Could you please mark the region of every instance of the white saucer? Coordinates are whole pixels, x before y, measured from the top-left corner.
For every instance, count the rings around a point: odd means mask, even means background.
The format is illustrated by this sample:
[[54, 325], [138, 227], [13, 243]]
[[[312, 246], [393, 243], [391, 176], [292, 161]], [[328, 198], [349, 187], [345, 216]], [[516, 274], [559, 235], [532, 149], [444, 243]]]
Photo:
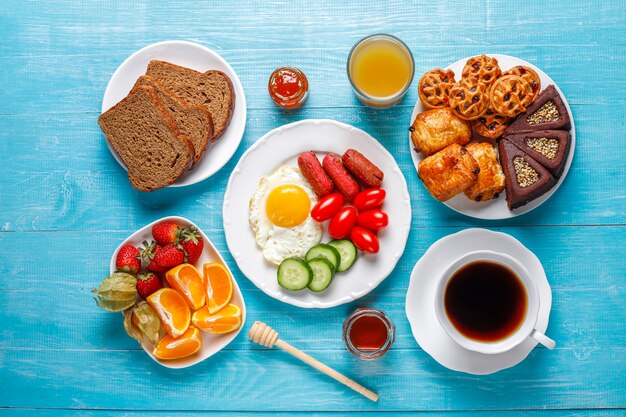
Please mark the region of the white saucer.
[[508, 254], [522, 263], [536, 281], [540, 299], [540, 306], [536, 329], [545, 333], [548, 324], [552, 300], [551, 288], [539, 259], [516, 239], [506, 234], [482, 229], [472, 228], [444, 237], [433, 244], [416, 264], [412, 272], [406, 300], [406, 313], [410, 323], [413, 335], [420, 347], [442, 365], [453, 370], [480, 375], [490, 374], [513, 366], [524, 360], [538, 343], [530, 337], [513, 349], [505, 353], [489, 355], [466, 350], [454, 342], [440, 325], [435, 314], [434, 301], [435, 287], [433, 278], [442, 273], [449, 264], [463, 254], [478, 250], [490, 250]]
[[[181, 176], [171, 187], [187, 186], [201, 181], [213, 175], [227, 163], [236, 151], [242, 139], [246, 123], [246, 101], [242, 85], [236, 73], [224, 58], [214, 51], [201, 45], [185, 41], [165, 41], [149, 45], [134, 53], [123, 62], [113, 74], [108, 84], [103, 97], [101, 111], [105, 112], [124, 98], [131, 90], [139, 76], [144, 75], [150, 60], [161, 60], [202, 72], [209, 70], [218, 70], [223, 72], [231, 79], [235, 95], [235, 104], [231, 121], [225, 132], [219, 140], [209, 146], [206, 153], [196, 166]], [[107, 140], [107, 144], [112, 154], [120, 165], [126, 169], [123, 162]]]

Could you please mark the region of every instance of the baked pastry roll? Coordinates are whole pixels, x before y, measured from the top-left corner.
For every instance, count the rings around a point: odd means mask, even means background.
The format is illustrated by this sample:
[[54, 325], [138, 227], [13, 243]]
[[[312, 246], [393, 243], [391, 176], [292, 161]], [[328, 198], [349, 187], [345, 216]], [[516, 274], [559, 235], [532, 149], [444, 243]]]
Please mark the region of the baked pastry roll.
[[498, 155], [494, 146], [487, 142], [478, 143], [473, 141], [466, 146], [467, 150], [477, 162], [480, 170], [476, 181], [465, 190], [465, 195], [469, 198], [475, 201], [486, 201], [497, 197], [505, 188], [505, 177], [498, 159]]
[[492, 86], [490, 90], [490, 97], [491, 107], [500, 115], [508, 117], [513, 117], [522, 112], [526, 111], [526, 107], [532, 103], [534, 95], [531, 85], [522, 77], [514, 75], [507, 75], [499, 78]]
[[471, 125], [454, 114], [449, 107], [440, 109], [434, 109], [418, 114], [414, 122], [409, 128], [414, 147], [417, 152], [422, 152], [425, 156], [429, 156], [454, 143], [461, 145], [468, 143], [471, 139], [472, 135]]
[[462, 71], [462, 78], [467, 78], [476, 77], [482, 82], [488, 85], [492, 84], [500, 76], [502, 72], [499, 66], [496, 58], [484, 55], [475, 56], [468, 59]]
[[526, 66], [516, 66], [511, 68], [502, 74], [503, 76], [508, 75], [516, 75], [521, 77], [527, 81], [531, 86], [533, 93], [531, 100], [533, 102], [541, 90], [541, 81], [539, 76], [533, 69]]
[[465, 78], [450, 87], [449, 94], [449, 104], [455, 114], [465, 120], [473, 120], [478, 118], [486, 112], [490, 104], [488, 85], [484, 83], [477, 78]]
[[421, 101], [425, 107], [430, 109], [435, 108], [442, 108], [448, 106], [448, 98], [450, 85], [455, 83], [454, 74], [453, 70], [443, 70], [438, 68], [429, 71], [424, 74], [419, 81], [418, 86], [418, 94]]
[[418, 175], [431, 195], [438, 200], [443, 202], [464, 191], [475, 182], [480, 171], [479, 165], [463, 145], [453, 144], [444, 149], [422, 160], [418, 166]]
[[472, 126], [476, 132], [481, 136], [492, 139], [496, 139], [502, 135], [513, 119], [497, 114], [493, 109], [489, 108], [484, 114], [477, 119], [472, 121]]

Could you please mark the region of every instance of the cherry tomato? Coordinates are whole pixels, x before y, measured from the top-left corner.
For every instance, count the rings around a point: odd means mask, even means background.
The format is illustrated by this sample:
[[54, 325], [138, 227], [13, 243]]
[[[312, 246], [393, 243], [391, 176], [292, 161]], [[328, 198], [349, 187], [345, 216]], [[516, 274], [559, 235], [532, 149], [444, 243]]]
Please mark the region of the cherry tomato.
[[385, 190], [381, 188], [371, 188], [363, 191], [358, 194], [355, 198], [353, 203], [358, 211], [363, 211], [372, 209], [380, 207], [386, 196]]
[[329, 219], [336, 213], [340, 210], [344, 203], [344, 197], [339, 193], [333, 193], [328, 195], [323, 198], [315, 205], [311, 211], [311, 217], [315, 220], [319, 222], [325, 221]]
[[353, 207], [349, 206], [342, 209], [335, 214], [329, 223], [328, 230], [329, 235], [335, 239], [342, 239], [348, 236], [356, 224], [357, 218], [357, 210]]
[[384, 228], [388, 225], [388, 215], [382, 210], [376, 209], [364, 211], [359, 213], [357, 219], [357, 224], [363, 227], [372, 231], [377, 231]]
[[372, 232], [362, 227], [356, 226], [351, 230], [350, 238], [357, 248], [364, 252], [369, 253], [377, 253], [379, 250], [379, 241], [376, 235]]

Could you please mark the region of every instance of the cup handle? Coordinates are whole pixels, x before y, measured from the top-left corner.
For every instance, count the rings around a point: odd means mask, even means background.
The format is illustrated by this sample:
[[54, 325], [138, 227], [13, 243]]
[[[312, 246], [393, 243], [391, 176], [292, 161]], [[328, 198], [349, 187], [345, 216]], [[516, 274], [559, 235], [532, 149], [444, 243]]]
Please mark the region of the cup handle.
[[547, 349], [552, 350], [554, 349], [556, 345], [555, 341], [548, 337], [542, 333], [535, 329], [531, 334], [530, 337], [531, 337], [538, 342], [547, 348]]

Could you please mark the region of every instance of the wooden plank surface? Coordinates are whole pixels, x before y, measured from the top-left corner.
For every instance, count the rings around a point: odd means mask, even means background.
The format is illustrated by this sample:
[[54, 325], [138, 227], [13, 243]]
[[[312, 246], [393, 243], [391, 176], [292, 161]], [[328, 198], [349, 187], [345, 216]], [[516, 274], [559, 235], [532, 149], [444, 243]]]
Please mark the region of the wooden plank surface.
[[[0, 84], [4, 96], [0, 103], [0, 319], [0, 413], [8, 415], [77, 415], [82, 416], [235, 414], [274, 415], [352, 415], [367, 410], [383, 416], [408, 415], [405, 411], [419, 411], [431, 415], [473, 416], [478, 415], [618, 416], [626, 414], [626, 175], [623, 133], [626, 129], [625, 68], [626, 64], [626, 2], [622, 0], [598, 3], [559, 0], [548, 4], [533, 0], [522, 6], [499, 0], [449, 3], [389, 1], [341, 2], [269, 1], [74, 2], [70, 0], [46, 2], [8, 0], [0, 4]], [[374, 136], [394, 155], [408, 182], [414, 214], [407, 250], [392, 275], [371, 294], [352, 304], [321, 311], [292, 308], [266, 296], [240, 274], [226, 247], [221, 222], [222, 199], [229, 174], [244, 151], [266, 132], [280, 125], [309, 118], [330, 118], [362, 128]], [[395, 33], [410, 46], [416, 59], [416, 75], [471, 55], [486, 52], [510, 54], [528, 60], [546, 71], [560, 86], [572, 107], [578, 138], [574, 164], [564, 184], [547, 203], [530, 214], [502, 222], [486, 222], [465, 218], [431, 199], [419, 182], [411, 161], [406, 131], [416, 95], [415, 83], [399, 106], [381, 112], [363, 107], [353, 95], [345, 75], [345, 61], [351, 45], [361, 37], [376, 32]], [[245, 136], [233, 159], [215, 176], [195, 186], [143, 194], [134, 191], [106, 147], [97, 123], [102, 95], [111, 74], [128, 55], [147, 44], [168, 39], [193, 40], [218, 51], [230, 62], [243, 83], [249, 107]], [[539, 256], [553, 288], [553, 306], [548, 333], [559, 342], [556, 351], [536, 348], [522, 364], [491, 376], [476, 377], [443, 369], [414, 342], [403, 309], [412, 266], [435, 240], [468, 227], [484, 227], [512, 234]], [[247, 301], [248, 321], [243, 332], [224, 352], [190, 369], [174, 371], [155, 365], [121, 329], [121, 315], [99, 311], [88, 292], [107, 274], [110, 254], [124, 237], [145, 224], [164, 215], [185, 215], [202, 227], [233, 269]], [[346, 352], [339, 336], [342, 321], [353, 308], [367, 305], [385, 309], [397, 326], [396, 344], [384, 359], [370, 363], [360, 362]], [[369, 403], [280, 352], [250, 345], [243, 334], [257, 318], [273, 324], [288, 341], [382, 394], [379, 404]], [[287, 63], [305, 70], [311, 85], [310, 99], [302, 110], [288, 114], [273, 107], [265, 88], [270, 71]]]

